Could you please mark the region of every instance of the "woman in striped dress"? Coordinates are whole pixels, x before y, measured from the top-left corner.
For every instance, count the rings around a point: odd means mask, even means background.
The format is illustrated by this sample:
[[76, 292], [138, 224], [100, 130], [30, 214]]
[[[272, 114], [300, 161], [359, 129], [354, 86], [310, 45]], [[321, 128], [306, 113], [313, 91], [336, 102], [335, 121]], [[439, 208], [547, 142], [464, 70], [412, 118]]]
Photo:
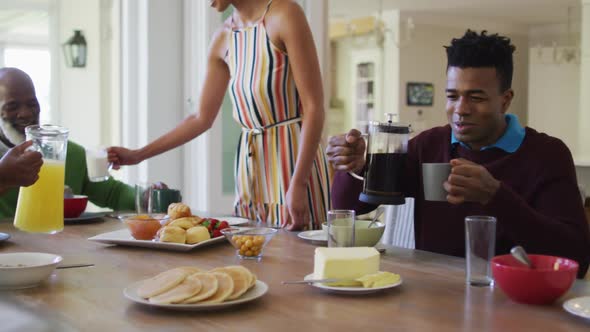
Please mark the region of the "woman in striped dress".
[[298, 4], [290, 0], [211, 0], [210, 5], [221, 12], [233, 4], [235, 11], [213, 38], [209, 52], [207, 73], [198, 112], [186, 118], [179, 126], [141, 149], [133, 150], [117, 147], [109, 148], [109, 160], [117, 166], [134, 164], [188, 142], [210, 128], [221, 106], [224, 94], [228, 86], [233, 105], [233, 116], [242, 127], [235, 165], [236, 179], [235, 214], [273, 226], [296, 230], [309, 227], [317, 228], [324, 219], [330, 203], [328, 167], [322, 150], [319, 145], [324, 121], [323, 95], [322, 82], [313, 39], [303, 11]]

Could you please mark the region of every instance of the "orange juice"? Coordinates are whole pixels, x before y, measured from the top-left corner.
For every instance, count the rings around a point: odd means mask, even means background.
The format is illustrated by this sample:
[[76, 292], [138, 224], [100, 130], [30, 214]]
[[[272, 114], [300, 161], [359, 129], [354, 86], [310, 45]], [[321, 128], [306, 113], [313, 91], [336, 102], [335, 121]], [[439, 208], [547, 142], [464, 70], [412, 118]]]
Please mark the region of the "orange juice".
[[65, 169], [65, 161], [45, 160], [39, 173], [39, 178], [37, 182], [31, 186], [27, 187], [21, 187], [20, 190], [14, 223], [15, 227], [23, 231], [41, 233], [55, 233], [63, 230], [64, 224], [64, 219], [63, 215], [64, 209], [63, 204]]

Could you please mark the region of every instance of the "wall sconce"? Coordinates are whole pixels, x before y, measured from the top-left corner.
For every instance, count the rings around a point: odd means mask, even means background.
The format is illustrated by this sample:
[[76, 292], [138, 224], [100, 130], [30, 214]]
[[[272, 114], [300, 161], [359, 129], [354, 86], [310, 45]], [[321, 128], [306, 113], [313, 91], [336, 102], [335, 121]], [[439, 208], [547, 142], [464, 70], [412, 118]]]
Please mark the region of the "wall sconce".
[[81, 30], [74, 30], [74, 35], [67, 40], [62, 46], [66, 64], [69, 67], [79, 68], [83, 68], [86, 66], [87, 52], [87, 44]]

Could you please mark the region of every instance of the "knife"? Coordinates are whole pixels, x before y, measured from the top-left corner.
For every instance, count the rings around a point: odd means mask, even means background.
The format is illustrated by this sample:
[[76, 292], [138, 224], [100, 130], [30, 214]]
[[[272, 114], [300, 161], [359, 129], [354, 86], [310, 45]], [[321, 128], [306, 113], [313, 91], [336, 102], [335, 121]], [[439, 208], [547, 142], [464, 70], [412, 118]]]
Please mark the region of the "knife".
[[59, 265], [55, 268], [58, 269], [66, 269], [70, 268], [87, 267], [94, 266], [94, 264], [65, 264], [63, 265]]
[[339, 283], [343, 282], [350, 283], [355, 283], [362, 284], [361, 282], [355, 279], [349, 279], [333, 278], [329, 278], [327, 279], [309, 279], [305, 280], [289, 281], [282, 281], [281, 283], [285, 285], [288, 284], [303, 284], [324, 283], [333, 283], [337, 282]]

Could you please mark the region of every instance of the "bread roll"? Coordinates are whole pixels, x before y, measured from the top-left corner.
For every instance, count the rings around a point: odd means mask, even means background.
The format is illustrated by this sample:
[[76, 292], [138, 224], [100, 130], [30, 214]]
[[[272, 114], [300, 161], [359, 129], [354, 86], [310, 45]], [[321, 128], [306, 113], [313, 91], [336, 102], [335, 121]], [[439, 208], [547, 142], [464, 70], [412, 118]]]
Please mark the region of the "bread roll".
[[194, 226], [193, 221], [191, 217], [184, 217], [177, 219], [173, 220], [166, 225], [169, 226], [176, 226], [182, 228], [186, 230]]
[[186, 231], [182, 228], [175, 226], [165, 226], [161, 231], [160, 236], [159, 238], [160, 242], [168, 242], [185, 244], [186, 242]]
[[210, 239], [210, 235], [208, 230], [206, 227], [202, 226], [196, 226], [189, 228], [186, 232], [186, 243], [189, 244], [194, 244]]
[[167, 213], [171, 221], [172, 220], [178, 219], [184, 217], [189, 217], [192, 215], [190, 209], [186, 204], [180, 203], [173, 203], [169, 205]]

